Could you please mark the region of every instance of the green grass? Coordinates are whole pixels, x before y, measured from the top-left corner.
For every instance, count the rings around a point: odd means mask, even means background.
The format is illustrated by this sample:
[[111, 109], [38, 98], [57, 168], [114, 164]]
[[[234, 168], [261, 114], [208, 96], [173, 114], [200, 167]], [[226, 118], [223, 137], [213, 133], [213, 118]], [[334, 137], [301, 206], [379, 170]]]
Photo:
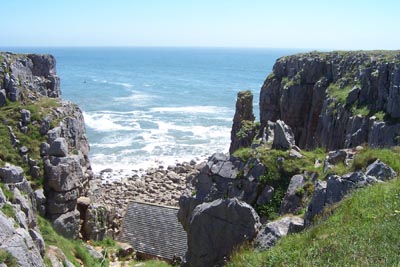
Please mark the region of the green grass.
[[87, 250], [83, 245], [82, 241], [78, 240], [70, 240], [63, 237], [57, 234], [52, 227], [50, 223], [46, 220], [38, 216], [39, 227], [45, 242], [47, 246], [49, 245], [53, 245], [61, 249], [64, 253], [68, 260], [72, 262], [76, 267], [80, 266], [78, 259], [83, 262], [84, 266], [90, 267], [95, 266], [101, 266], [105, 267], [108, 266], [108, 261], [106, 261], [101, 265], [101, 260], [96, 260], [91, 256]]
[[331, 83], [328, 87], [327, 91], [329, 96], [335, 99], [336, 99], [336, 101], [342, 104], [345, 104], [348, 95], [353, 86], [354, 85], [349, 85], [342, 88], [337, 84], [335, 83]]
[[7, 267], [17, 267], [18, 265], [17, 261], [12, 255], [12, 254], [2, 249], [0, 249], [0, 263], [4, 263]]
[[4, 205], [0, 210], [8, 217], [13, 218], [16, 222], [16, 216], [13, 206], [9, 204], [4, 204]]
[[274, 248], [264, 252], [258, 252], [244, 248], [238, 251], [227, 266], [231, 267], [278, 266], [399, 266], [400, 260], [399, 246], [400, 242], [399, 226], [400, 218], [400, 178], [396, 180], [361, 189], [341, 202], [337, 209], [332, 209], [319, 219], [313, 227], [301, 233], [288, 236], [280, 240]]
[[4, 183], [0, 182], [0, 187], [5, 196], [8, 201], [12, 201], [13, 199], [13, 192], [8, 190], [5, 186]]

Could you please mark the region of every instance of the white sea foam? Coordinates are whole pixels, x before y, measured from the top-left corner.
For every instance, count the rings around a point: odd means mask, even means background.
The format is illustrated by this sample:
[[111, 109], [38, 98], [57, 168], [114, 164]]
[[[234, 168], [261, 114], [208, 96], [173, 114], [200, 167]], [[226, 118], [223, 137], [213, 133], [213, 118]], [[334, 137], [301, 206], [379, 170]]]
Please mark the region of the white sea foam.
[[104, 80], [92, 79], [92, 81], [100, 83], [116, 85], [126, 88], [129, 88], [127, 89], [134, 87], [134, 85], [130, 83], [124, 82], [119, 82]]
[[[140, 125], [136, 122], [131, 120], [130, 122], [127, 118], [123, 117], [122, 118], [115, 114], [107, 113], [93, 113], [83, 112], [84, 117], [86, 125], [91, 128], [97, 131], [102, 132], [107, 132], [121, 130], [127, 131], [138, 130], [140, 129]], [[126, 123], [128, 125], [122, 125]]]
[[217, 114], [231, 112], [231, 110], [227, 108], [223, 107], [213, 106], [184, 106], [182, 107], [159, 107], [150, 109], [150, 111], [154, 112], [167, 113], [200, 113]]

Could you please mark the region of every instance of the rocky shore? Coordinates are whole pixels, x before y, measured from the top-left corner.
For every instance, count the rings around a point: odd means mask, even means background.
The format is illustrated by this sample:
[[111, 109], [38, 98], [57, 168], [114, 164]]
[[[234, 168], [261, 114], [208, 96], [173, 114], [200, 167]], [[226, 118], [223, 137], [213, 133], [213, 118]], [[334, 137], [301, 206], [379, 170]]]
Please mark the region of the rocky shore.
[[167, 206], [179, 207], [178, 202], [180, 197], [185, 190], [192, 190], [192, 185], [191, 181], [198, 175], [200, 169], [204, 167], [205, 162], [201, 163], [192, 160], [188, 162], [177, 163], [166, 167], [161, 165], [156, 168], [149, 168], [146, 170], [139, 170], [137, 174], [130, 177], [126, 177], [116, 181], [110, 179], [116, 172], [110, 169], [103, 170], [100, 175], [97, 175], [95, 179], [90, 182], [90, 187], [89, 196], [91, 201], [104, 206], [111, 212], [113, 218], [110, 218], [115, 226], [115, 233], [118, 233], [121, 220], [123, 217], [127, 207], [130, 202], [134, 201], [150, 203]]

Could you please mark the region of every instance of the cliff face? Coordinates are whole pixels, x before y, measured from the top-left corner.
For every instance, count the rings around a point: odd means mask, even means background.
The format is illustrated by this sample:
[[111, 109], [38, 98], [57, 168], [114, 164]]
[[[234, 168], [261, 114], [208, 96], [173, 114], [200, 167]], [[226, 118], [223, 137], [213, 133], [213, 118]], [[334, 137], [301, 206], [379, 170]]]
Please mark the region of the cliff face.
[[[89, 145], [87, 140], [82, 112], [77, 105], [60, 99], [60, 87], [59, 79], [56, 73], [56, 63], [53, 56], [47, 55], [0, 53], [0, 177], [7, 190], [17, 189], [23, 191], [32, 210], [29, 216], [36, 217], [36, 213], [49, 218], [57, 232], [69, 238], [78, 238], [80, 228], [80, 217], [84, 218], [86, 214], [80, 214], [77, 208], [78, 198], [87, 194], [89, 180], [93, 177], [89, 160]], [[36, 223], [27, 223], [26, 231], [38, 231]]]
[[[33, 97], [35, 92], [43, 96], [54, 97], [60, 97], [60, 83], [59, 78], [56, 74], [56, 62], [53, 56], [49, 55], [42, 55], [30, 54], [22, 56], [10, 53], [0, 53], [0, 59], [2, 71], [0, 73], [0, 89], [4, 88], [8, 98], [12, 101], [24, 100], [25, 97]], [[23, 94], [27, 90], [31, 92], [27, 94]]]
[[400, 51], [373, 51], [371, 52], [342, 52], [320, 53], [314, 52], [285, 57], [278, 59], [274, 66], [273, 71], [265, 81], [260, 93], [260, 111], [261, 127], [265, 127], [269, 121], [282, 120], [292, 128], [295, 136], [296, 144], [303, 148], [311, 149], [317, 147], [332, 149], [351, 147], [366, 143], [373, 147], [400, 145]]

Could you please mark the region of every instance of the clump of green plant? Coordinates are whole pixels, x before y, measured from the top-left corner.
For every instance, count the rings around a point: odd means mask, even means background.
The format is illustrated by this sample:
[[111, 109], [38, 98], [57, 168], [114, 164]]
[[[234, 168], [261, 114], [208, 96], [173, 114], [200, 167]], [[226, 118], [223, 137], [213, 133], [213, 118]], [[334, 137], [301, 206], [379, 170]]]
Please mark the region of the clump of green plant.
[[13, 206], [9, 204], [4, 204], [4, 205], [1, 209], [1, 210], [6, 216], [14, 219], [15, 220], [16, 220], [16, 216]]
[[0, 249], [0, 263], [4, 264], [8, 267], [18, 267], [18, 263], [15, 257], [10, 253], [9, 252], [2, 249]]
[[329, 96], [335, 99], [338, 103], [345, 104], [349, 93], [353, 86], [354, 85], [348, 85], [342, 88], [338, 83], [332, 83], [328, 86], [327, 91]]
[[239, 158], [243, 161], [245, 162], [249, 160], [252, 156], [253, 152], [253, 149], [249, 148], [240, 148], [234, 152], [233, 155], [234, 157], [238, 157]]
[[8, 201], [12, 201], [13, 199], [13, 192], [7, 189], [5, 185], [4, 184], [0, 182], [0, 187], [3, 193]]
[[251, 137], [251, 139], [252, 139], [255, 132], [256, 131], [254, 121], [244, 120], [241, 123], [241, 127], [239, 131], [236, 133], [236, 137], [240, 138], [241, 139], [245, 139]]

